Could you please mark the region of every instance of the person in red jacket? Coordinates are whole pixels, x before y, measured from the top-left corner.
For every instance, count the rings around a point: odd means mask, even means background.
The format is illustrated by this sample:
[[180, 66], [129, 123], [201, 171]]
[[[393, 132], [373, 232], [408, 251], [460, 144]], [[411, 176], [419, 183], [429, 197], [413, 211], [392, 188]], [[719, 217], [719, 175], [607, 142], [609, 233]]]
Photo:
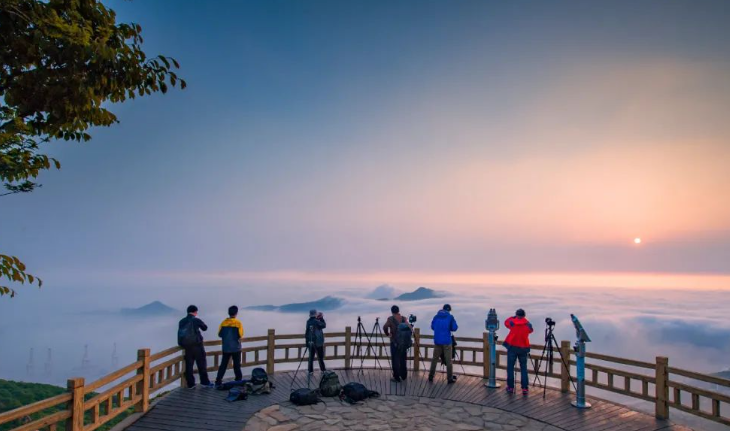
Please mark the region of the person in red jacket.
[[527, 395], [529, 383], [527, 365], [530, 349], [529, 334], [533, 332], [532, 324], [526, 319], [526, 315], [524, 309], [518, 309], [513, 317], [508, 318], [505, 322], [505, 326], [510, 331], [503, 344], [508, 349], [507, 378], [507, 393], [514, 393], [515, 384], [514, 369], [516, 360], [519, 360], [521, 375], [521, 386], [523, 395]]

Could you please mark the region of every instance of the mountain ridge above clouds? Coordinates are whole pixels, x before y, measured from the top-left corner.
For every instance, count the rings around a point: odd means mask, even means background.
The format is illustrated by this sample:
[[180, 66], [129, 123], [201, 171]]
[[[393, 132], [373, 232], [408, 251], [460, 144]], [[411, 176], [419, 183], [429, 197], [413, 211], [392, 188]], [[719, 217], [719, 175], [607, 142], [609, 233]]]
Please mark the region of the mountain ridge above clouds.
[[338, 309], [343, 306], [345, 301], [341, 298], [328, 295], [317, 300], [306, 302], [285, 304], [283, 305], [257, 305], [245, 307], [246, 310], [265, 311], [276, 311], [288, 313], [308, 312], [309, 310], [314, 309], [318, 311], [330, 311]]

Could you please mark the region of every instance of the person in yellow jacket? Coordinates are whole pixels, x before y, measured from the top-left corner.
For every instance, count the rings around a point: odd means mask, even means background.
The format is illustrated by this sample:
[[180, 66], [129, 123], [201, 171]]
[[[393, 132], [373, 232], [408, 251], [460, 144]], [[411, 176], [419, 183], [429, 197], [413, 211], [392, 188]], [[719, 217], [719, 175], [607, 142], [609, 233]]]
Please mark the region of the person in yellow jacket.
[[241, 339], [244, 335], [244, 331], [241, 322], [236, 318], [238, 313], [238, 306], [230, 306], [228, 311], [229, 317], [224, 320], [219, 327], [218, 335], [222, 340], [222, 359], [218, 370], [217, 377], [215, 382], [216, 386], [220, 386], [230, 360], [233, 359], [235, 379], [239, 381], [243, 379], [241, 368]]

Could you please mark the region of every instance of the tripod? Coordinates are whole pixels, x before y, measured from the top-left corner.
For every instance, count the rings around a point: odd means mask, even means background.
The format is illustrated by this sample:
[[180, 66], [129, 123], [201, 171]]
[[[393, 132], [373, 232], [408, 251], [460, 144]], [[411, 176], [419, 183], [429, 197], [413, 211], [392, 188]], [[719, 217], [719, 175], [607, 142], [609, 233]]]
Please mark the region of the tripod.
[[[540, 359], [533, 362], [535, 371], [535, 378], [533, 384], [540, 382], [543, 387], [543, 399], [546, 395], [547, 381], [548, 375], [551, 370], [554, 359], [554, 350], [557, 350], [563, 366], [566, 371], [568, 371], [568, 376], [574, 388], [575, 388], [575, 384], [569, 372], [570, 369], [568, 364], [563, 356], [561, 351], [557, 348], [558, 344], [553, 333], [555, 323], [551, 321], [547, 322], [547, 325], [545, 331], [545, 344], [542, 351]], [[539, 378], [540, 367], [545, 360], [549, 363], [545, 365], [544, 373], [543, 377], [544, 381], [540, 381]]]
[[[314, 340], [312, 339], [307, 340], [304, 352], [300, 360], [296, 370], [293, 376], [290, 385], [290, 391], [292, 391], [293, 385], [295, 381], [297, 375], [305, 358], [308, 358], [308, 354], [313, 354], [313, 348]], [[311, 373], [307, 373], [307, 388], [310, 389], [311, 379]], [[309, 328], [309, 334], [312, 334], [313, 334], [313, 328], [311, 325]], [[314, 337], [311, 335], [308, 338]]]
[[[364, 362], [367, 356], [372, 352], [373, 357], [378, 368], [382, 370], [383, 368], [380, 362], [377, 349], [378, 337], [382, 343], [380, 346], [385, 345], [385, 340], [379, 322], [379, 318], [377, 318], [370, 334], [368, 334], [361, 320], [361, 316], [358, 316], [358, 323], [351, 357], [361, 357], [361, 364], [358, 372], [363, 373]], [[367, 342], [364, 354], [363, 353], [363, 335]], [[389, 357], [389, 355], [386, 350], [386, 357]]]

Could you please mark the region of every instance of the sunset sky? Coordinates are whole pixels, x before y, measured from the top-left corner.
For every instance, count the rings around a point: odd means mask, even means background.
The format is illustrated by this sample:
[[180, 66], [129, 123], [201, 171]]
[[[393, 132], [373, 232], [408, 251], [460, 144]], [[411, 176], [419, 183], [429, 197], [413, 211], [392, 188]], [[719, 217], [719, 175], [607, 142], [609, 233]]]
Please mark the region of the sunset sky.
[[62, 161], [63, 170], [42, 174], [40, 191], [1, 198], [3, 251], [19, 255], [35, 274], [111, 274], [115, 277], [144, 274], [304, 271], [475, 272], [730, 273], [730, 1], [505, 2], [487, 1], [431, 2], [312, 1], [208, 2], [108, 1], [121, 20], [141, 23], [147, 53], [163, 53], [178, 59], [189, 89], [112, 106], [122, 124], [93, 131], [90, 144], [53, 143], [51, 152]]

